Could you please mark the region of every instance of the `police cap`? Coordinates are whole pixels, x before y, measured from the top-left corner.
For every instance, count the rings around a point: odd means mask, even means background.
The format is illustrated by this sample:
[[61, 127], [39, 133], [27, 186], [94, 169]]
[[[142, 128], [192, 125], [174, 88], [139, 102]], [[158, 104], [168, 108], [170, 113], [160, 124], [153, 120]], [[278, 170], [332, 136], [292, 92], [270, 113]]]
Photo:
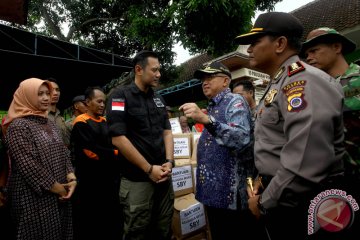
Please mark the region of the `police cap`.
[[234, 39], [238, 44], [245, 45], [251, 44], [254, 40], [262, 36], [268, 35], [291, 36], [301, 38], [303, 31], [303, 27], [301, 23], [297, 18], [292, 15], [288, 13], [282, 12], [269, 12], [260, 15], [256, 20], [254, 25], [250, 32], [238, 36]]

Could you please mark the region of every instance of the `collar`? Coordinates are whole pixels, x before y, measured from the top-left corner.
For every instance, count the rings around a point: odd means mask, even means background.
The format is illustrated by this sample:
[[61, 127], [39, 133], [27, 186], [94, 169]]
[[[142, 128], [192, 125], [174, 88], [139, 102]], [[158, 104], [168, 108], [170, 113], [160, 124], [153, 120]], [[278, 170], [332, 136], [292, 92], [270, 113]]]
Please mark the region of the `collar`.
[[230, 88], [226, 88], [226, 89], [216, 95], [214, 98], [210, 99], [209, 104], [212, 105], [217, 105], [224, 97], [226, 95], [229, 93], [231, 93], [231, 92]]
[[300, 61], [300, 57], [299, 59], [298, 55], [294, 55], [290, 57], [284, 62], [282, 64], [275, 75], [273, 80], [271, 81], [275, 83], [276, 83], [285, 76], [287, 76], [287, 71], [288, 71], [287, 67], [293, 63], [298, 62]]
[[56, 112], [50, 111], [49, 110], [49, 114], [56, 116], [60, 114], [60, 111], [57, 107], [55, 111]]
[[146, 96], [150, 96], [151, 98], [154, 94], [154, 92], [152, 88], [149, 88], [148, 92], [146, 93], [140, 90], [136, 84], [135, 85], [135, 81], [133, 81], [130, 85], [131, 91], [136, 94], [140, 94]]
[[356, 64], [352, 63], [350, 63], [348, 68], [343, 75], [336, 77], [337, 78], [343, 79], [348, 78], [354, 76], [352, 75], [358, 76], [360, 72], [360, 66]]

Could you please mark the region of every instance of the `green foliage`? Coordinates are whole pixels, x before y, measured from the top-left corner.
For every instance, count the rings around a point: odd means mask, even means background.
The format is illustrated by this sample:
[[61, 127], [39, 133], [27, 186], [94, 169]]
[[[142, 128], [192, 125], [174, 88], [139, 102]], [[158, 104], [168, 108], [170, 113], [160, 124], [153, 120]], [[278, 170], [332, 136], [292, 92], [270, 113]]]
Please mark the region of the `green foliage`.
[[173, 2], [178, 6], [176, 6], [179, 18], [178, 19], [177, 39], [183, 43], [185, 47], [189, 49], [193, 54], [202, 50], [206, 50], [209, 54], [217, 56], [235, 50], [237, 46], [233, 42], [234, 38], [241, 33], [249, 30], [251, 26], [251, 19], [254, 14], [255, 5], [254, 0], [230, 0], [226, 1], [222, 0], [179, 0]]
[[166, 73], [163, 74], [164, 80], [169, 80], [174, 78], [178, 75], [173, 66], [175, 54], [171, 49], [176, 42], [180, 42], [192, 53], [200, 53], [207, 52], [215, 56], [221, 55], [237, 49], [233, 39], [239, 34], [249, 30], [251, 26], [251, 19], [254, 15], [254, 10], [271, 10], [274, 4], [282, 0], [148, 0], [144, 1], [136, 0], [31, 0], [29, 3], [28, 26], [16, 26], [33, 32], [105, 51], [112, 52], [124, 56], [132, 57], [137, 51], [144, 49], [151, 49], [160, 53], [161, 62]]

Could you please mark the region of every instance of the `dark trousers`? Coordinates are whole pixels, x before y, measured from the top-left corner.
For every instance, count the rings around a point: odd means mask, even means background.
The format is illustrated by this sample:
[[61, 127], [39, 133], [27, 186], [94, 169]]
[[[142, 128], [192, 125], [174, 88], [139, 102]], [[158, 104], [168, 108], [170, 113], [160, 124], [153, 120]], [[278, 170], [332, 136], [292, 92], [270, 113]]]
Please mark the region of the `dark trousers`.
[[236, 210], [222, 209], [206, 206], [206, 209], [212, 240], [242, 239], [246, 236], [251, 236], [251, 239], [267, 240], [266, 234], [262, 223], [256, 220], [249, 210], [239, 211], [241, 210]]
[[15, 231], [14, 226], [11, 219], [9, 206], [7, 205], [0, 208], [0, 239], [3, 240], [15, 240]]
[[295, 240], [343, 240], [341, 239], [352, 240], [359, 239], [359, 224], [360, 216], [358, 215], [355, 216], [355, 220], [352, 226], [348, 229], [338, 232], [331, 232], [321, 229], [310, 235], [308, 235], [308, 215], [306, 210], [300, 208], [284, 207], [278, 207], [273, 209], [264, 217], [265, 223], [266, 228], [269, 233], [271, 240], [286, 240], [290, 239]]

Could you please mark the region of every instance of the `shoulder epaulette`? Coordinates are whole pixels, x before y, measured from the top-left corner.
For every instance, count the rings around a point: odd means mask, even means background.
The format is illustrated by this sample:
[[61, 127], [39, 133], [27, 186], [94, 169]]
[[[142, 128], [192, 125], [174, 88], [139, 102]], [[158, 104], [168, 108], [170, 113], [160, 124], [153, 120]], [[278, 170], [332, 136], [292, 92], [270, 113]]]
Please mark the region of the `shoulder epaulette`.
[[305, 67], [300, 63], [302, 62], [298, 61], [294, 63], [292, 63], [292, 64], [288, 66], [288, 76], [290, 77], [296, 74], [297, 73], [298, 73], [305, 70]]
[[282, 75], [285, 70], [285, 67], [284, 66], [280, 68], [277, 72], [274, 77], [274, 81], [277, 81], [281, 75]]

